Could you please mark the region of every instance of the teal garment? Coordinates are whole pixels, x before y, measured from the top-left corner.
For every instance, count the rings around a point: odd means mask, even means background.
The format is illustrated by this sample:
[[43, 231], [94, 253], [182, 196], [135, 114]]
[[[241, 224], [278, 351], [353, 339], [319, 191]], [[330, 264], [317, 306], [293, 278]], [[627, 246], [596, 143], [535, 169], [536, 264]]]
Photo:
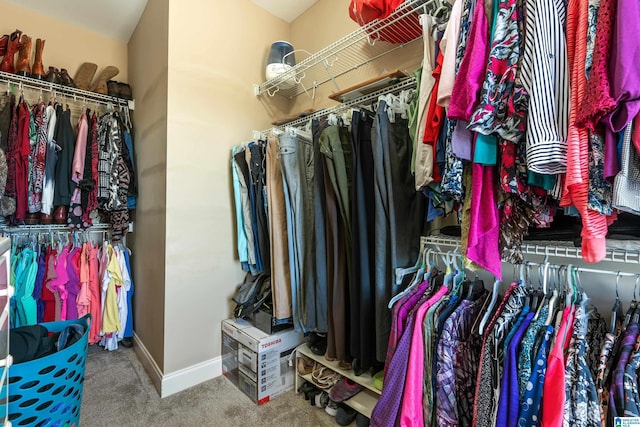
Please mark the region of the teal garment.
[[37, 323], [37, 311], [33, 292], [37, 270], [37, 255], [32, 249], [24, 249], [20, 253], [16, 268], [15, 292], [14, 296], [15, 302], [14, 327], [29, 326]]
[[244, 221], [242, 212], [241, 187], [237, 170], [234, 164], [234, 157], [237, 151], [238, 147], [233, 147], [232, 150], [231, 165], [233, 184], [237, 232], [237, 249], [240, 263], [248, 263], [248, 252], [247, 237], [244, 230]]
[[[487, 166], [497, 165], [498, 151], [498, 142], [496, 137], [492, 135], [477, 134], [474, 146], [474, 155], [473, 162]], [[490, 41], [492, 45], [495, 36], [496, 20], [498, 12], [499, 1], [493, 1], [493, 11], [492, 15]]]
[[492, 135], [477, 134], [477, 136], [474, 147], [474, 162], [487, 166], [493, 166], [497, 164], [498, 150], [498, 142], [496, 137]]
[[542, 174], [530, 171], [529, 170], [528, 177], [528, 184], [534, 186], [541, 188], [545, 190], [550, 191], [555, 187], [557, 180], [557, 175], [552, 175]]
[[29, 252], [25, 256], [25, 269], [22, 276], [23, 280], [22, 286], [23, 292], [21, 300], [23, 319], [23, 326], [37, 325], [37, 304], [35, 299], [33, 296], [38, 267], [38, 261], [37, 263], [38, 253], [30, 249], [25, 250]]

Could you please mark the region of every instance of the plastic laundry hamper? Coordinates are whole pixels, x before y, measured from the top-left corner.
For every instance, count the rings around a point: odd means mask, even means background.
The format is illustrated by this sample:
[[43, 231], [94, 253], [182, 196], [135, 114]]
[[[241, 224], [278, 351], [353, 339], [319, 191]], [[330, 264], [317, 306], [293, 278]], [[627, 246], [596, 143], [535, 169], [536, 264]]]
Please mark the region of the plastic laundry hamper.
[[[90, 324], [90, 314], [79, 319], [41, 324], [51, 332], [61, 332], [67, 325], [78, 324], [84, 327], [85, 331], [81, 339], [65, 349], [48, 356], [22, 363], [10, 366], [8, 383], [9, 419], [13, 426], [71, 427], [79, 425], [85, 369], [88, 345], [88, 336]], [[2, 397], [6, 396], [6, 388], [2, 388]]]

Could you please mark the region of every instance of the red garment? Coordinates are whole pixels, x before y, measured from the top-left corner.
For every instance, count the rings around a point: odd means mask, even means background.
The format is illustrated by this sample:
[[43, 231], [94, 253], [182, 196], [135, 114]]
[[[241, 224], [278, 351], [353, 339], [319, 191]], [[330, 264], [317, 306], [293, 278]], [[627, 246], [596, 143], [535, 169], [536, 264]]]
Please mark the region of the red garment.
[[561, 325], [557, 334], [555, 344], [548, 357], [546, 374], [543, 391], [542, 400], [542, 426], [549, 427], [563, 427], [563, 422], [565, 395], [565, 361], [564, 350], [570, 341], [571, 333], [569, 326], [573, 324], [573, 306], [564, 309]]
[[[352, 20], [363, 26], [377, 19], [382, 20], [392, 14], [396, 8], [402, 4], [405, 0], [351, 0], [349, 7], [349, 15]], [[373, 38], [379, 40], [395, 43], [404, 43], [415, 39], [422, 36], [422, 29], [419, 20], [418, 13], [413, 12], [404, 18], [378, 31], [376, 26], [371, 30], [378, 32]]]
[[90, 302], [90, 310], [92, 317], [92, 319], [89, 336], [89, 343], [94, 344], [100, 342], [100, 331], [102, 326], [101, 305], [101, 296], [99, 278], [99, 263], [98, 258], [99, 248], [91, 246], [89, 250], [89, 287], [91, 304]]
[[55, 268], [55, 261], [57, 254], [55, 250], [48, 248], [45, 259], [46, 271], [42, 289], [41, 301], [45, 304], [43, 322], [51, 322], [55, 321], [55, 297], [49, 287], [50, 282], [58, 277]]
[[15, 218], [18, 220], [23, 220], [28, 212], [28, 176], [30, 148], [29, 129], [30, 113], [26, 103], [23, 100], [18, 107], [18, 130], [17, 135], [16, 148], [13, 154], [15, 161], [15, 177], [16, 199], [16, 209]]
[[616, 107], [616, 101], [612, 98], [608, 71], [611, 46], [616, 10], [616, 0], [601, 0], [598, 13], [593, 55], [592, 66], [589, 79], [586, 83], [586, 88], [577, 112], [576, 122], [579, 127], [594, 130], [597, 124], [602, 118]]
[[430, 145], [434, 154], [433, 157], [433, 182], [439, 182], [442, 180], [436, 160], [436, 146], [438, 138], [445, 120], [445, 109], [437, 104], [437, 96], [442, 68], [443, 59], [443, 54], [440, 50], [436, 60], [436, 66], [432, 74], [435, 80], [430, 98], [430, 102], [428, 108], [424, 134], [423, 143]]
[[8, 135], [8, 145], [6, 155], [8, 170], [8, 174], [6, 183], [4, 197], [15, 198], [16, 194], [16, 187], [15, 180], [16, 174], [14, 153], [17, 145], [18, 111], [15, 105], [15, 96], [11, 95], [11, 117]]

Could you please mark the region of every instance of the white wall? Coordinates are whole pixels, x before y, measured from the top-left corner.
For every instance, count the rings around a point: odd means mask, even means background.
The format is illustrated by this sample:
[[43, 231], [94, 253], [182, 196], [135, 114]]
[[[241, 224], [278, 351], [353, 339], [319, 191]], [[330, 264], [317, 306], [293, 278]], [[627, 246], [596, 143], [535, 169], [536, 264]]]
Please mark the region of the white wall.
[[251, 139], [253, 129], [268, 128], [271, 117], [253, 93], [253, 84], [262, 81], [266, 54], [272, 41], [289, 38], [289, 28], [287, 23], [271, 15], [248, 0], [220, 1], [198, 0], [188, 2], [171, 0], [169, 17], [167, 175], [165, 318], [164, 375], [219, 357], [221, 352], [220, 322], [231, 314], [229, 300], [243, 277], [235, 248], [235, 226], [232, 207], [232, 187], [230, 179], [230, 149], [234, 145]]

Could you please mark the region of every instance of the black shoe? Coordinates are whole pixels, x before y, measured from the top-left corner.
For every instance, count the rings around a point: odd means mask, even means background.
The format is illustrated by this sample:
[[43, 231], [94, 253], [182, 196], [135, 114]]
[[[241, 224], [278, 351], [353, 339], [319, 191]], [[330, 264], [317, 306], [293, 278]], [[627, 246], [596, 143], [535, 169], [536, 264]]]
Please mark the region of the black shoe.
[[335, 419], [338, 424], [342, 426], [347, 426], [351, 424], [355, 420], [358, 413], [356, 410], [349, 407], [345, 405], [341, 405], [338, 409], [336, 414]]
[[370, 419], [363, 415], [359, 413], [358, 412], [355, 419], [357, 427], [369, 427], [370, 425]]
[[125, 337], [120, 341], [121, 345], [127, 348], [129, 348], [133, 347], [133, 342], [132, 338]]
[[120, 97], [119, 83], [118, 82], [113, 80], [109, 80], [108, 82], [107, 80], [107, 86], [108, 96], [115, 97]]

